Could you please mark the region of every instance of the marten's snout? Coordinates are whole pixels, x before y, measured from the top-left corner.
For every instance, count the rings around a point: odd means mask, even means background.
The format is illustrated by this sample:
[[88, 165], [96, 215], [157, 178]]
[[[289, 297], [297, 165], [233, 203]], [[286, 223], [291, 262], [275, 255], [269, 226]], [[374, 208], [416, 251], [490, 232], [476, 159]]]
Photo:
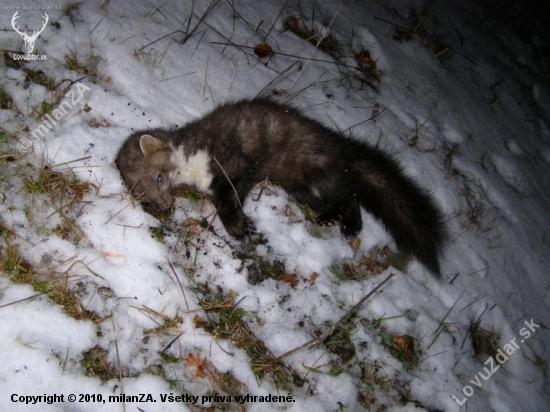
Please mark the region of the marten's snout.
[[168, 210], [171, 207], [175, 200], [174, 196], [168, 193], [162, 195], [158, 200], [154, 202], [157, 208], [160, 212], [164, 212]]

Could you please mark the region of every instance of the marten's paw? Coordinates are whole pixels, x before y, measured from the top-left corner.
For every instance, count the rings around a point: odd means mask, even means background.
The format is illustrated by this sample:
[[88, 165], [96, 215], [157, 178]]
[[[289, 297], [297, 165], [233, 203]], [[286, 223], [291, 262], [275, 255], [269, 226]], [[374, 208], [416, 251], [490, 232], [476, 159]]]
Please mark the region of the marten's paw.
[[323, 226], [333, 226], [339, 222], [340, 221], [340, 217], [338, 214], [330, 212], [326, 212], [318, 215], [315, 220], [318, 225]]

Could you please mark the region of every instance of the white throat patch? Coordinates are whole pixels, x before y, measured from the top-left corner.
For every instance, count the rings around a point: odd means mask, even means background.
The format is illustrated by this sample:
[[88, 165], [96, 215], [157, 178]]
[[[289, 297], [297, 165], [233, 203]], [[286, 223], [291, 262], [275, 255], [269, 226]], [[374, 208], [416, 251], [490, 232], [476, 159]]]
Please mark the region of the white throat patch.
[[210, 187], [213, 177], [209, 169], [210, 161], [210, 157], [207, 151], [203, 150], [199, 150], [190, 156], [186, 156], [182, 145], [177, 148], [172, 150], [171, 159], [172, 163], [176, 165], [176, 169], [170, 177], [173, 186], [184, 185], [194, 186], [198, 190], [206, 193], [210, 193]]

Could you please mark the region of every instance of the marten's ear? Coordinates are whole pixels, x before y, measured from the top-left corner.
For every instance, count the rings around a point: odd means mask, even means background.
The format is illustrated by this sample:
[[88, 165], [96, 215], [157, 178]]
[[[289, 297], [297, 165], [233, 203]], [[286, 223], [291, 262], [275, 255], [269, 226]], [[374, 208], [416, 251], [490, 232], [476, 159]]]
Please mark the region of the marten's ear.
[[142, 152], [145, 156], [149, 156], [157, 151], [162, 150], [166, 148], [164, 144], [158, 139], [150, 135], [142, 135], [140, 139], [140, 147]]

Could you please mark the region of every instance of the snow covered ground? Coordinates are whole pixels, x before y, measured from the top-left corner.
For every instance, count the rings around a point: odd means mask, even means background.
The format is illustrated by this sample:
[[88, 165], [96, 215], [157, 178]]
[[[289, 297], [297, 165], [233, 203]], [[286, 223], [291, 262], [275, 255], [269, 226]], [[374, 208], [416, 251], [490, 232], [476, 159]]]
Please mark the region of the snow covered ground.
[[[27, 62], [13, 59], [24, 43], [12, 27], [13, 4], [1, 5], [0, 130], [0, 411], [179, 411], [210, 407], [229, 410], [396, 410], [543, 411], [550, 406], [549, 271], [550, 201], [550, 42], [544, 19], [549, 12], [535, 2], [466, 4], [462, 2], [222, 0], [116, 2], [100, 0], [46, 8], [49, 22], [36, 39], [34, 53], [47, 59]], [[131, 199], [113, 163], [118, 148], [133, 129], [181, 126], [225, 101], [270, 94], [344, 134], [369, 141], [396, 156], [409, 174], [430, 190], [447, 217], [450, 239], [443, 262], [443, 281], [436, 281], [418, 262], [369, 274], [364, 257], [394, 243], [380, 224], [364, 212], [364, 229], [353, 248], [335, 229], [319, 229], [305, 219], [303, 212], [279, 187], [248, 198], [244, 209], [268, 241], [245, 253], [225, 232], [212, 205], [193, 196], [178, 199], [173, 215], [155, 218]], [[259, 366], [255, 357], [222, 327], [243, 329], [271, 361], [324, 332], [391, 272], [396, 275], [339, 330], [342, 343], [320, 344], [284, 357], [278, 367], [288, 379], [283, 382]], [[249, 283], [249, 275], [256, 262], [283, 262], [285, 276]], [[19, 11], [19, 28], [39, 29], [45, 19], [38, 9]], [[260, 42], [268, 44], [274, 52], [261, 59], [253, 51]], [[284, 397], [245, 402], [236, 396], [268, 396]], [[89, 182], [89, 190], [79, 190], [78, 181]], [[125, 393], [124, 403], [108, 397]], [[204, 218], [213, 231], [199, 225]]]

